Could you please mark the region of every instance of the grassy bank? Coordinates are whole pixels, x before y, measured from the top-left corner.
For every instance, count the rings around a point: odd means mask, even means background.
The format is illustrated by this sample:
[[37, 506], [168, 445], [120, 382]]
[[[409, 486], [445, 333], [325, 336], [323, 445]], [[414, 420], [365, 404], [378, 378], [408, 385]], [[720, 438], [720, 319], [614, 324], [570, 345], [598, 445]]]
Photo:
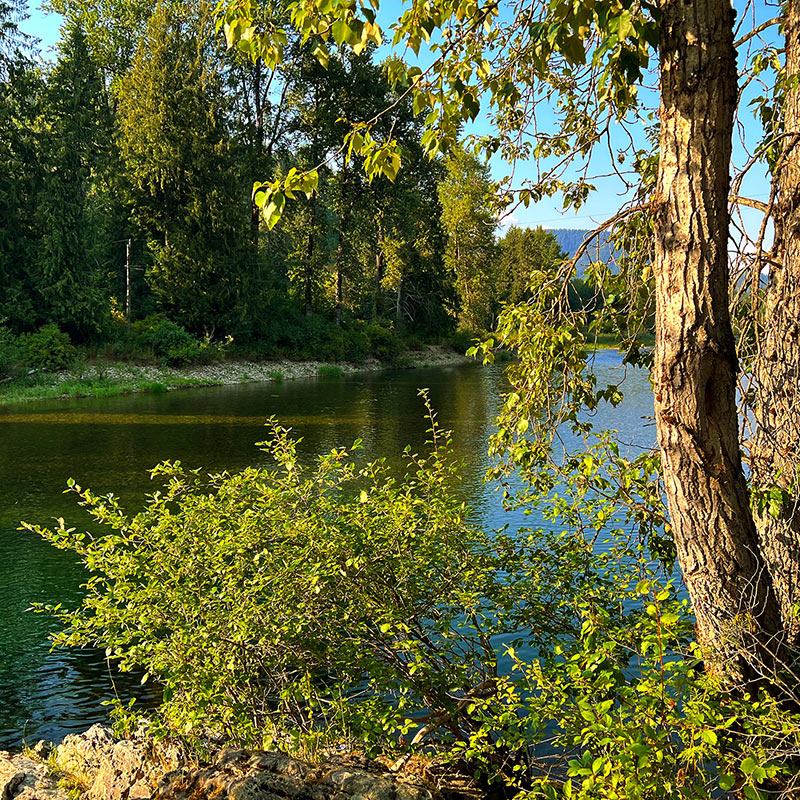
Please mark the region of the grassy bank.
[[[161, 393], [178, 389], [206, 386], [312, 378], [334, 379], [348, 374], [386, 369], [387, 365], [372, 359], [359, 364], [342, 363], [333, 365], [318, 361], [259, 361], [225, 360], [210, 364], [181, 367], [130, 364], [122, 362], [98, 362], [82, 366], [80, 371], [40, 372], [22, 375], [0, 384], [0, 406], [54, 398], [104, 397], [135, 393]], [[410, 353], [402, 359], [405, 367], [445, 366], [468, 361], [465, 357], [447, 348], [430, 346]]]
[[162, 381], [144, 378], [114, 378], [90, 376], [82, 378], [49, 373], [24, 376], [0, 386], [0, 405], [5, 405], [52, 398], [70, 398], [103, 397], [135, 393], [161, 393], [175, 389], [209, 385], [214, 382], [192, 378], [166, 378]]

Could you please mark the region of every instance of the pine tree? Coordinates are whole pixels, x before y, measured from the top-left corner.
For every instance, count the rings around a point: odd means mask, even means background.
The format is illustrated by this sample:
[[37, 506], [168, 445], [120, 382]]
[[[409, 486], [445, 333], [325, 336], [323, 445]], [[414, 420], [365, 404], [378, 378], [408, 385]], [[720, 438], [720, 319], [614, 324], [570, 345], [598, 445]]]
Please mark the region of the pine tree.
[[148, 283], [165, 308], [195, 331], [229, 331], [239, 325], [246, 301], [251, 304], [260, 287], [253, 287], [247, 268], [256, 256], [248, 247], [250, 190], [236, 181], [237, 175], [223, 123], [221, 83], [213, 71], [198, 32], [198, 22], [187, 8], [159, 6], [150, 20], [131, 67], [117, 90], [121, 152], [132, 195], [135, 219], [147, 238], [153, 259], [148, 271]]
[[41, 321], [55, 322], [73, 335], [82, 339], [99, 330], [108, 305], [102, 266], [89, 258], [89, 200], [94, 176], [104, 160], [110, 138], [110, 119], [106, 97], [101, 76], [89, 53], [84, 32], [78, 24], [67, 24], [64, 29], [58, 61], [50, 77], [45, 100], [45, 129], [42, 146], [45, 171], [38, 203], [38, 224], [41, 236], [36, 258], [38, 287], [38, 313]]
[[0, 324], [8, 324], [16, 331], [33, 328], [36, 317], [33, 296], [34, 277], [30, 268], [37, 237], [34, 226], [37, 190], [42, 174], [38, 151], [39, 147], [36, 121], [39, 114], [43, 85], [40, 74], [25, 51], [27, 44], [16, 23], [21, 11], [15, 2], [0, 3]]

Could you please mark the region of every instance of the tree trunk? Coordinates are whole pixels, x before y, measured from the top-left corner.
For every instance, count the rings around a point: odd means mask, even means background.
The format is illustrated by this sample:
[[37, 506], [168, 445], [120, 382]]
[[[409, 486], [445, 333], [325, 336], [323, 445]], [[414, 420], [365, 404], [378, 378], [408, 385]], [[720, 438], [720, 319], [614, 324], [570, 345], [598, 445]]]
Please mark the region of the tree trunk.
[[[313, 230], [308, 234], [304, 282], [304, 305], [305, 315], [310, 318], [313, 314], [313, 262], [314, 240]], [[312, 226], [313, 224], [313, 213], [312, 215]]]
[[800, 89], [788, 79], [800, 74], [800, 0], [789, 0], [786, 6], [785, 34], [787, 87], [784, 110], [784, 148], [775, 172], [778, 192], [773, 216], [775, 237], [766, 291], [763, 325], [755, 369], [757, 389], [756, 417], [757, 427], [751, 449], [751, 467], [754, 486], [762, 492], [776, 486], [782, 490], [782, 501], [776, 517], [765, 510], [756, 517], [763, 552], [772, 577], [786, 630], [794, 644], [800, 643], [800, 622], [791, 610], [800, 598], [800, 517], [797, 492], [793, 486], [799, 477], [800, 416], [797, 405], [800, 400]]
[[338, 240], [336, 258], [335, 306], [335, 325], [341, 325], [343, 304], [343, 260], [344, 256], [343, 233], [340, 229], [338, 236]]
[[[660, 36], [661, 110], [659, 174], [655, 199], [656, 350], [653, 376], [658, 437], [662, 453], [663, 477], [679, 560], [696, 615], [699, 639], [729, 674], [752, 678], [760, 669], [752, 661], [771, 661], [770, 650], [781, 626], [777, 600], [760, 554], [740, 452], [735, 391], [738, 366], [728, 304], [728, 197], [733, 117], [737, 96], [737, 72], [732, 30], [734, 15], [729, 0], [702, 0], [696, 3], [663, 0]], [[751, 656], [743, 655], [743, 642], [751, 648]]]
[[380, 316], [381, 310], [381, 298], [383, 286], [384, 274], [384, 264], [382, 248], [383, 238], [383, 231], [382, 222], [379, 220], [377, 224], [377, 237], [375, 257], [375, 284], [373, 304], [373, 318]]
[[398, 282], [396, 293], [395, 314], [396, 321], [399, 323], [402, 318], [402, 278]]
[[[253, 65], [253, 87], [256, 134], [256, 163], [260, 164], [264, 146], [264, 104], [261, 92], [262, 74], [262, 62], [258, 59]], [[253, 201], [251, 211], [251, 239], [254, 249], [258, 248], [260, 231], [261, 211]]]

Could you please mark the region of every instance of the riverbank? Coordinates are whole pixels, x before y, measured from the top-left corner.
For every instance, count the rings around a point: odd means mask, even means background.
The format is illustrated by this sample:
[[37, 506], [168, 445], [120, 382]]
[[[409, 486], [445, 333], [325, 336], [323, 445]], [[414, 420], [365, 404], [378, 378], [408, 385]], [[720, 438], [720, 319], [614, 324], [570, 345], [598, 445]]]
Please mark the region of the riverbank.
[[96, 724], [83, 734], [70, 735], [57, 747], [40, 742], [29, 751], [16, 754], [0, 750], [0, 797], [4, 800], [205, 800], [435, 800], [482, 800], [484, 795], [470, 778], [436, 769], [435, 763], [417, 758], [395, 770], [385, 763], [368, 759], [357, 753], [329, 754], [310, 763], [278, 751], [218, 750], [201, 762], [178, 743], [152, 739], [140, 730], [127, 738], [116, 738], [108, 728]]
[[[164, 366], [101, 362], [83, 365], [79, 368], [55, 373], [33, 373], [0, 385], [0, 406], [44, 399], [98, 397], [137, 393], [158, 393], [195, 387], [315, 378], [333, 378], [344, 375], [398, 368], [373, 359], [369, 359], [359, 364], [342, 363], [332, 364], [319, 361], [266, 361], [226, 360], [214, 363], [177, 368]], [[428, 346], [421, 350], [407, 351], [399, 361], [403, 368], [415, 368], [463, 364], [472, 361], [465, 356], [444, 347]]]

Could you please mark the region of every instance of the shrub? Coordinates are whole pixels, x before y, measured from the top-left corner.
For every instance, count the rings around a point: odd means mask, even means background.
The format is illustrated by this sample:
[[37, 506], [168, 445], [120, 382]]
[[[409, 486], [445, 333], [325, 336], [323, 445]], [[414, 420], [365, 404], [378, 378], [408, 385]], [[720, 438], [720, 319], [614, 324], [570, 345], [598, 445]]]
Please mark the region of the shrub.
[[447, 341], [448, 346], [455, 351], [463, 355], [473, 346], [476, 334], [467, 330], [459, 329], [451, 334]]
[[54, 324], [49, 324], [42, 327], [38, 332], [25, 334], [19, 337], [19, 350], [23, 364], [30, 369], [49, 371], [56, 371], [68, 368], [75, 360], [76, 352], [67, 333], [63, 332]]
[[20, 366], [20, 350], [18, 338], [11, 331], [4, 327], [0, 326], [0, 376], [12, 376]]
[[222, 354], [219, 346], [207, 341], [200, 341], [178, 324], [161, 315], [152, 315], [133, 324], [131, 334], [137, 349], [150, 351], [164, 363], [173, 366], [183, 366], [200, 363], [208, 363]]
[[150, 495], [145, 511], [127, 517], [116, 500], [70, 484], [96, 521], [108, 528], [103, 537], [85, 536], [64, 525], [54, 530], [35, 529], [59, 548], [75, 550], [93, 570], [82, 605], [74, 612], [51, 609], [68, 627], [55, 640], [67, 645], [101, 644], [123, 670], [142, 669], [164, 687], [156, 724], [187, 737], [219, 733], [228, 741], [255, 746], [306, 741], [358, 739], [369, 752], [396, 749], [399, 737], [419, 728], [418, 717], [428, 715], [427, 734], [444, 742], [477, 734], [483, 722], [474, 719], [468, 702], [487, 696], [496, 682], [498, 652], [490, 643], [495, 636], [509, 642], [538, 630], [541, 642], [569, 629], [569, 614], [550, 599], [581, 575], [569, 558], [562, 567], [546, 553], [565, 549], [545, 536], [488, 534], [470, 524], [458, 490], [460, 481], [445, 434], [433, 426], [432, 452], [423, 458], [407, 451], [407, 470], [396, 478], [383, 460], [358, 469], [351, 450], [335, 450], [304, 467], [286, 430], [272, 423], [272, 440], [265, 447], [277, 462], [277, 469], [249, 468], [240, 473], [213, 476], [206, 482], [177, 463], [162, 463], [152, 474], [167, 481], [164, 492]]
[[403, 351], [403, 343], [397, 335], [392, 325], [373, 322], [366, 326], [365, 332], [369, 342], [369, 350], [380, 362], [387, 364], [395, 364]]
[[337, 379], [343, 377], [343, 372], [342, 368], [336, 365], [322, 364], [318, 370], [318, 377], [325, 379]]
[[405, 347], [409, 350], [418, 352], [423, 351], [426, 349], [425, 343], [417, 336], [412, 334], [404, 338]]

